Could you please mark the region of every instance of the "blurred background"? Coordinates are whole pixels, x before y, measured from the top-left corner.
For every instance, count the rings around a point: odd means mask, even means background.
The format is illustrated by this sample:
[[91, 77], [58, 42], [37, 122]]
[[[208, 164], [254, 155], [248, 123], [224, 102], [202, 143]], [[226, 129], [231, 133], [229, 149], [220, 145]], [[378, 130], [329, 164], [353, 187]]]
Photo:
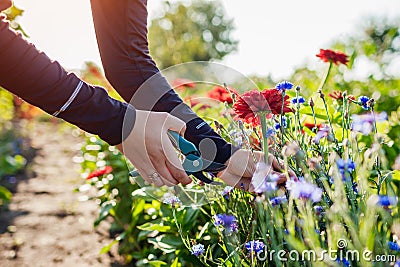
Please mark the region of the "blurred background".
[[[148, 4], [150, 25], [153, 20], [164, 30], [171, 30], [170, 35], [176, 34], [173, 38], [181, 41], [190, 39], [194, 42], [216, 42], [210, 40], [209, 25], [214, 25], [221, 38], [238, 41], [234, 49], [225, 46], [227, 54], [212, 55], [216, 60], [224, 55], [222, 62], [246, 75], [256, 74], [263, 76], [271, 74], [274, 79], [287, 78], [295, 69], [307, 64], [314, 65], [314, 56], [320, 48], [326, 48], [339, 41], [350, 45], [352, 41], [366, 38], [363, 29], [370, 27], [372, 17], [381, 26], [386, 23], [397, 25], [400, 12], [400, 2], [396, 0], [377, 1], [372, 0], [336, 1], [332, 4], [328, 3], [322, 4], [318, 0], [302, 1], [285, 0], [281, 1], [250, 1], [245, 3], [238, 0], [198, 1], [192, 6], [190, 0], [183, 1], [185, 8], [196, 14], [204, 12], [205, 17], [195, 15], [169, 18], [157, 19], [170, 12], [175, 12], [177, 0], [167, 1], [149, 0]], [[80, 69], [87, 60], [100, 65], [100, 61], [93, 28], [89, 1], [75, 0], [65, 1], [43, 0], [15, 0], [15, 4], [26, 11], [20, 21], [29, 35], [31, 41], [53, 58], [58, 60], [68, 69]], [[162, 51], [151, 51], [161, 68], [167, 63], [175, 63], [196, 59], [176, 54], [190, 52], [180, 46], [169, 42], [174, 51], [174, 60], [164, 63], [169, 59], [161, 57]], [[163, 43], [166, 34], [156, 37], [157, 27], [153, 26], [153, 35], [149, 35], [152, 43]], [[189, 29], [188, 21], [195, 21], [201, 25], [195, 32], [180, 34]], [[360, 72], [360, 76], [364, 77], [377, 70], [365, 67]], [[389, 70], [393, 74], [400, 74], [400, 62]], [[227, 32], [222, 33], [225, 22], [229, 22]], [[199, 31], [203, 31], [201, 40], [195, 39]], [[162, 46], [161, 50], [171, 51], [168, 47]]]

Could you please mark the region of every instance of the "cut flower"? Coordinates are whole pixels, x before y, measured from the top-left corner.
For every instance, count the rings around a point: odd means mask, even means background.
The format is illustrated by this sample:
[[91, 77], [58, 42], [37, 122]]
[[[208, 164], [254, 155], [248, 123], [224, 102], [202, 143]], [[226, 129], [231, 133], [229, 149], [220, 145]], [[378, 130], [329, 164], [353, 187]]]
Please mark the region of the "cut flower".
[[[239, 119], [243, 120], [246, 123], [250, 124], [254, 126], [260, 125], [260, 120], [257, 115], [262, 113], [271, 114], [281, 114], [282, 104], [282, 94], [279, 90], [275, 89], [266, 89], [262, 91], [255, 89], [238, 96], [238, 100], [234, 103], [233, 109]], [[283, 114], [288, 112], [292, 112], [292, 110], [289, 106], [289, 96], [285, 95], [284, 100]]]

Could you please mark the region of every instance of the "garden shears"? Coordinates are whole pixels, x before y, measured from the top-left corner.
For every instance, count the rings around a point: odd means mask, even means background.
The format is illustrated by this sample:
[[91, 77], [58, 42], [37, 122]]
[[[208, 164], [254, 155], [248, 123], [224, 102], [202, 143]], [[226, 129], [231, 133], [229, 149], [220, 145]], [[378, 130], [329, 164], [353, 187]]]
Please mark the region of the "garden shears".
[[[216, 185], [221, 185], [222, 183], [214, 181], [206, 176], [203, 172], [212, 174], [224, 170], [227, 166], [223, 164], [205, 159], [201, 157], [201, 154], [194, 144], [187, 140], [178, 133], [169, 129], [167, 133], [173, 145], [184, 157], [182, 165], [187, 175], [192, 175], [201, 181], [207, 184]], [[133, 177], [138, 175], [137, 171], [132, 171], [129, 175]]]

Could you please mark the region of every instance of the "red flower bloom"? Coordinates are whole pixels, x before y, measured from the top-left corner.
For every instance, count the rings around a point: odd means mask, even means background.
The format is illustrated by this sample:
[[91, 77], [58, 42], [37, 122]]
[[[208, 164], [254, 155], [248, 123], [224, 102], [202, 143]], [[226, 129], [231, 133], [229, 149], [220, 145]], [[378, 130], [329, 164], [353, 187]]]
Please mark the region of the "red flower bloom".
[[[238, 118], [242, 119], [245, 122], [253, 125], [254, 126], [260, 125], [259, 119], [255, 114], [262, 112], [267, 112], [267, 114], [281, 114], [282, 104], [282, 94], [279, 90], [275, 89], [266, 89], [262, 91], [255, 89], [238, 96], [238, 100], [234, 104], [233, 108]], [[285, 95], [283, 113], [292, 112], [292, 109], [288, 107], [289, 105], [289, 96]]]
[[228, 87], [229, 92], [223, 87], [219, 86], [215, 86], [212, 90], [207, 93], [207, 96], [213, 99], [219, 100], [221, 102], [228, 102], [226, 103], [231, 104], [233, 103], [232, 94], [238, 95], [238, 93], [233, 89]]
[[113, 170], [111, 166], [107, 166], [102, 169], [96, 170], [90, 173], [86, 179], [88, 180], [102, 175], [111, 173]]
[[[333, 91], [333, 92], [328, 94], [328, 96], [329, 96], [334, 99], [339, 100], [343, 100], [343, 93], [340, 91]], [[347, 98], [351, 100], [355, 101], [355, 96], [351, 95], [348, 95]]]
[[194, 97], [190, 97], [192, 96], [185, 98], [185, 102], [187, 102], [191, 108], [192, 108], [200, 104], [199, 110], [203, 110], [204, 109], [212, 107], [209, 104], [201, 103], [199, 99]]
[[339, 64], [337, 63], [341, 63], [345, 65], [346, 65], [348, 61], [347, 57], [348, 57], [347, 55], [341, 52], [337, 52], [327, 49], [320, 49], [320, 53], [316, 55], [318, 57], [325, 62], [331, 62], [337, 65]]
[[195, 86], [195, 82], [192, 81], [187, 79], [181, 78], [176, 78], [172, 83], [173, 88], [177, 89], [178, 90], [184, 90], [186, 88], [194, 88]]
[[313, 130], [314, 127], [317, 127], [319, 129], [323, 126], [320, 124], [315, 125], [314, 123], [306, 122], [304, 123], [304, 127], [309, 128], [307, 129]]

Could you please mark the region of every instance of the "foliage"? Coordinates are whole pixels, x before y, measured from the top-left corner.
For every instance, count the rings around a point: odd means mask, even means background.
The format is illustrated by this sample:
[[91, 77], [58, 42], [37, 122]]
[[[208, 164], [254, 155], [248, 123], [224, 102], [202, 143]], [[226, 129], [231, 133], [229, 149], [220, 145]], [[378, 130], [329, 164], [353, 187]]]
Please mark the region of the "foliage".
[[160, 16], [152, 20], [149, 30], [149, 40], [150, 52], [160, 68], [166, 68], [170, 66], [185, 62], [196, 61], [208, 61], [212, 59], [221, 59], [230, 53], [235, 51], [237, 47], [237, 41], [233, 39], [231, 35], [234, 29], [233, 23], [232, 19], [228, 19], [220, 0], [216, 1], [194, 0], [189, 4], [181, 2], [164, 2], [163, 9]]
[[22, 16], [24, 12], [25, 11], [17, 7], [13, 4], [12, 6], [3, 12], [6, 16], [8, 21], [9, 20], [11, 22], [10, 24], [13, 29], [20, 31], [23, 35], [27, 37], [28, 36], [22, 28], [20, 24], [16, 21], [18, 17]]
[[[219, 200], [198, 208], [190, 208], [177, 205], [167, 205], [151, 198], [147, 193], [157, 194], [157, 189], [152, 187], [139, 187], [134, 180], [129, 180], [126, 167], [122, 166], [123, 156], [91, 136], [83, 148], [83, 167], [85, 173], [111, 165], [115, 172], [87, 181], [97, 189], [102, 208], [97, 224], [107, 216], [112, 219], [113, 229], [120, 233], [113, 244], [104, 248], [103, 253], [112, 245], [118, 243], [120, 253], [138, 266], [363, 266], [385, 266], [399, 259], [399, 246], [396, 242], [400, 234], [399, 197], [400, 179], [400, 146], [399, 133], [400, 112], [398, 96], [390, 92], [398, 90], [399, 77], [370, 77], [365, 80], [353, 80], [345, 78], [353, 68], [354, 54], [347, 67], [324, 64], [325, 72], [300, 67], [290, 79], [295, 86], [281, 94], [289, 95], [291, 100], [302, 96], [306, 102], [290, 104], [294, 112], [278, 115], [261, 122], [267, 132], [258, 125], [253, 126], [240, 123], [229, 115], [233, 104], [224, 104], [202, 99], [212, 88], [208, 85], [199, 84], [194, 87], [177, 88], [179, 94], [229, 142], [258, 150], [265, 144], [269, 144], [268, 149], [283, 165], [289, 181], [285, 186], [274, 185], [273, 177], [263, 176], [262, 183], [267, 183], [273, 190], [250, 193], [239, 189], [227, 190]], [[275, 88], [275, 81], [256, 80], [260, 88]], [[379, 255], [385, 256], [387, 261], [370, 262], [362, 256], [365, 251], [372, 260]], [[372, 114], [374, 119], [369, 123], [360, 120], [359, 114]], [[221, 218], [234, 216], [234, 225], [224, 225]], [[318, 260], [312, 260], [313, 254], [319, 259], [322, 251], [337, 251]], [[299, 180], [289, 176], [289, 169], [294, 170]], [[252, 247], [251, 241], [261, 242], [265, 246]], [[369, 100], [365, 103], [357, 98], [364, 95]], [[354, 259], [352, 254], [360, 254], [360, 260]], [[388, 119], [384, 120], [383, 111], [387, 111]], [[263, 167], [259, 166], [256, 173], [260, 173]]]

